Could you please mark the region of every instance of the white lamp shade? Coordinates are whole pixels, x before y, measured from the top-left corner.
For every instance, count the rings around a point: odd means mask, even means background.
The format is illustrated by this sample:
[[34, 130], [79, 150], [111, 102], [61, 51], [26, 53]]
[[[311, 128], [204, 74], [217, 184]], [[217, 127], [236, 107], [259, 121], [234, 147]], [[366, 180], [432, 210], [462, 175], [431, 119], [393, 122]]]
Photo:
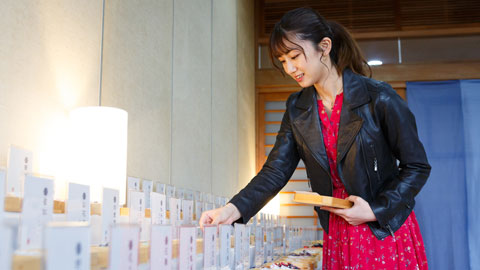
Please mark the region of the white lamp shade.
[[73, 110], [70, 114], [71, 148], [68, 175], [70, 181], [90, 186], [92, 201], [102, 202], [102, 187], [117, 189], [120, 195], [120, 203], [125, 203], [126, 177], [127, 155], [127, 140], [128, 118], [127, 112], [121, 109], [109, 107], [83, 107]]

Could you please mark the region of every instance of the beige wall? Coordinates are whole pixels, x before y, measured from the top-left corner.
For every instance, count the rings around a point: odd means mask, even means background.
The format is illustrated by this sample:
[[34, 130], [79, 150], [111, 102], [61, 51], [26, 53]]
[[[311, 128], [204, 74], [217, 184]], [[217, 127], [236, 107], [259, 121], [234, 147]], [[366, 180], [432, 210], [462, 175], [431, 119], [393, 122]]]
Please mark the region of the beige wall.
[[[128, 155], [128, 175], [231, 197], [254, 173], [254, 63], [253, 1], [237, 0], [152, 0], [139, 1], [117, 0], [106, 1], [104, 31], [102, 105], [123, 108], [129, 112]], [[8, 144], [15, 144], [34, 151], [34, 171], [45, 174], [55, 175], [59, 157], [57, 148], [69, 110], [79, 106], [98, 105], [100, 73], [102, 1], [43, 1], [11, 0], [0, 2], [0, 25], [3, 30], [0, 46], [0, 158], [0, 166], [6, 166]]]

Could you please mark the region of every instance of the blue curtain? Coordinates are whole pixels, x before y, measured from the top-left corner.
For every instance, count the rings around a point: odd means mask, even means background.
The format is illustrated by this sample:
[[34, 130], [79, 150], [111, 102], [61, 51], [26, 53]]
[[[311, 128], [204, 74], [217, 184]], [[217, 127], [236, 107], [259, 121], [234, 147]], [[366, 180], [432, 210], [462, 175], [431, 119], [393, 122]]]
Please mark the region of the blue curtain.
[[430, 269], [465, 269], [480, 270], [480, 212], [474, 203], [480, 196], [480, 185], [479, 181], [480, 171], [480, 129], [479, 120], [474, 119], [480, 115], [480, 80], [465, 80], [459, 81], [425, 82], [407, 82], [407, 98], [409, 106], [416, 117], [419, 135], [425, 147], [432, 169], [431, 175], [425, 186], [417, 197], [417, 204], [415, 209], [422, 233], [426, 249]]

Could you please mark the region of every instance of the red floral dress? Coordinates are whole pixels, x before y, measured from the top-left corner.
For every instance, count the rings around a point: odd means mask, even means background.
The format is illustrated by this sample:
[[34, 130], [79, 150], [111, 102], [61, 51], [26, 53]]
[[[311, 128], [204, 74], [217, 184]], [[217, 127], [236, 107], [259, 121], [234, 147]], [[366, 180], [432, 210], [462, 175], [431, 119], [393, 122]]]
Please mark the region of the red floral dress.
[[[394, 233], [395, 237], [389, 236], [382, 240], [378, 240], [373, 234], [366, 223], [356, 226], [350, 225], [340, 216], [330, 213], [329, 224], [329, 235], [324, 231], [323, 270], [358, 269], [386, 269], [390, 270], [417, 269], [428, 269], [427, 260], [422, 238], [414, 212], [412, 212], [403, 225]], [[348, 195], [338, 175], [337, 166], [337, 142], [341, 111], [343, 102], [343, 92], [337, 96], [329, 119], [321, 101], [317, 101], [319, 115], [321, 120], [322, 132], [329, 162], [333, 186], [333, 197], [345, 199]]]

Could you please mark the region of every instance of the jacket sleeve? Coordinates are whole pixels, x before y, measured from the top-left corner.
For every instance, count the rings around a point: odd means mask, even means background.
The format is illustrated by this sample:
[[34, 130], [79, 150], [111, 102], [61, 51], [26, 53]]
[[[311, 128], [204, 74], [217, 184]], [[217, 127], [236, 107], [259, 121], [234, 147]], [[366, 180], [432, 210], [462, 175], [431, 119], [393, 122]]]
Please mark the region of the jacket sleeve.
[[249, 219], [253, 216], [270, 200], [285, 186], [295, 170], [299, 160], [299, 156], [293, 134], [289, 114], [289, 108], [293, 95], [287, 100], [287, 109], [283, 117], [279, 131], [273, 148], [269, 155], [267, 160], [260, 172], [249, 182], [250, 183], [229, 201], [236, 206], [241, 214], [241, 218], [235, 222], [242, 223], [247, 223]]
[[379, 99], [376, 105], [376, 110], [380, 118], [381, 124], [385, 137], [389, 144], [394, 155], [399, 161], [399, 172], [397, 177], [388, 182], [370, 205], [380, 225], [389, 228], [388, 222], [401, 210], [406, 208], [412, 208], [414, 204], [414, 198], [426, 182], [431, 170], [424, 148], [418, 137], [417, 129], [414, 115], [409, 109], [405, 101], [400, 98], [388, 84], [383, 83], [384, 90], [379, 92]]

